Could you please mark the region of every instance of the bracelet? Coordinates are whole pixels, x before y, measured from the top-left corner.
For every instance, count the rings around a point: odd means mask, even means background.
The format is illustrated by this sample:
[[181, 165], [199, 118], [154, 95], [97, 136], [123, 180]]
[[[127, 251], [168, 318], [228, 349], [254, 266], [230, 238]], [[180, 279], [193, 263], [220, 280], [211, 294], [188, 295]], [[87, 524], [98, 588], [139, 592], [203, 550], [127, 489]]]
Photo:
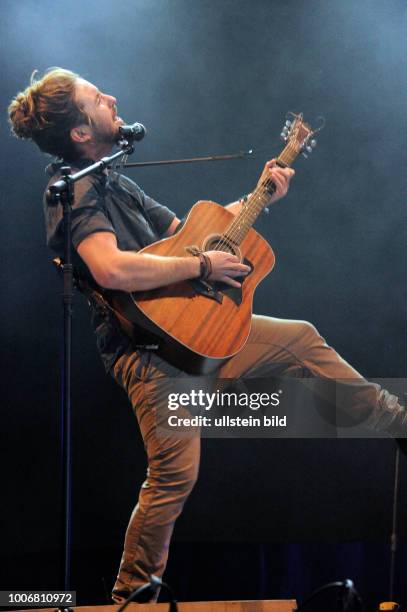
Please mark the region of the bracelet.
[[207, 269], [206, 261], [202, 253], [197, 253], [197, 257], [199, 258], [200, 266], [200, 273], [199, 277], [202, 279], [206, 275]]
[[210, 258], [205, 254], [202, 252], [198, 252], [194, 254], [199, 258], [200, 266], [200, 274], [199, 278], [203, 280], [206, 280], [211, 275], [212, 271], [212, 266]]
[[204, 253], [202, 253], [202, 255], [205, 261], [207, 270], [205, 276], [202, 278], [205, 280], [209, 278], [209, 277], [212, 273], [212, 264], [210, 258]]

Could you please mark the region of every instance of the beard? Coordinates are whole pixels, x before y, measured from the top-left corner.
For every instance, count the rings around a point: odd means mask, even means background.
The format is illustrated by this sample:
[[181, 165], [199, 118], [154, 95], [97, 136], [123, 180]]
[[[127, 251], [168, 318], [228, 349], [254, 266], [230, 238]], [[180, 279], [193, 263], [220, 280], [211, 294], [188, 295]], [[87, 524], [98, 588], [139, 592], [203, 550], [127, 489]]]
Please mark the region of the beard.
[[101, 145], [109, 145], [113, 146], [119, 139], [119, 124], [116, 124], [107, 126], [93, 123], [92, 128], [92, 140], [94, 144]]

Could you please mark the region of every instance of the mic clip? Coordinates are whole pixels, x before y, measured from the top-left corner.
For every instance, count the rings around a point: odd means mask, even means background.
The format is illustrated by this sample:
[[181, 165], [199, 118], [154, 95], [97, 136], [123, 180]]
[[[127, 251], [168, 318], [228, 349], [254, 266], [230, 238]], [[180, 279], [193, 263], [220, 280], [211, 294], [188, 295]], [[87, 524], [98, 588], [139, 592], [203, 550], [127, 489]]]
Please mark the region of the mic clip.
[[117, 141], [117, 144], [120, 149], [124, 152], [126, 156], [132, 154], [135, 150], [134, 144], [130, 142], [126, 139], [125, 138], [121, 138], [121, 139]]

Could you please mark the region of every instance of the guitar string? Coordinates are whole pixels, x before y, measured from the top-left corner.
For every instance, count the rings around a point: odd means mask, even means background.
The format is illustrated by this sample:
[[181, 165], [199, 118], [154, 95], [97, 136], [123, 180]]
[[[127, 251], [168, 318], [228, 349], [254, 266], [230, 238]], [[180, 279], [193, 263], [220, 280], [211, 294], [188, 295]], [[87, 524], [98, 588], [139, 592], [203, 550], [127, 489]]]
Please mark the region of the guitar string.
[[[267, 178], [265, 181], [256, 187], [249, 200], [249, 206], [233, 220], [229, 228], [229, 230], [224, 233], [221, 240], [216, 244], [216, 250], [221, 250], [220, 247], [227, 246], [230, 239], [236, 243], [235, 238], [238, 238], [241, 231], [241, 226], [246, 223], [246, 220], [250, 220], [254, 213], [254, 217], [251, 223], [255, 221], [258, 213], [251, 208], [250, 207], [250, 203], [256, 203], [253, 201], [260, 197], [260, 204], [262, 208], [266, 205], [261, 201], [269, 187], [274, 182]], [[289, 157], [292, 158], [291, 164], [297, 154], [297, 152], [293, 144], [289, 143], [278, 159], [282, 160], [287, 166], [290, 164], [284, 161], [285, 153], [290, 153]]]
[[262, 183], [256, 186], [249, 199], [245, 209], [233, 220], [229, 227], [223, 235], [221, 239], [217, 244], [214, 250], [222, 250], [220, 247], [227, 246], [229, 241], [236, 242], [234, 239], [238, 237], [241, 230], [241, 225], [245, 223], [252, 216], [255, 211], [250, 207], [250, 203], [255, 204], [256, 199], [264, 197], [267, 189], [272, 183], [271, 179], [267, 179]]
[[232, 222], [227, 230], [222, 235], [222, 237], [216, 245], [214, 250], [222, 250], [223, 246], [228, 246], [229, 242], [239, 243], [239, 235], [242, 231], [248, 221], [250, 221], [252, 216], [257, 217], [256, 204], [258, 205], [262, 201], [271, 181], [266, 180], [254, 190], [246, 204], [246, 206], [237, 216]]
[[223, 233], [221, 238], [214, 247], [213, 250], [222, 250], [224, 246], [229, 247], [231, 241], [238, 245], [239, 236], [247, 220], [250, 220], [254, 213], [254, 219], [250, 222], [253, 223], [257, 215], [257, 212], [253, 206], [261, 204], [262, 208], [266, 203], [263, 205], [261, 201], [270, 186], [274, 184], [271, 179], [267, 179], [260, 185], [258, 185], [251, 195], [246, 205], [246, 208], [242, 210], [232, 222], [227, 230]]
[[[229, 246], [230, 241], [237, 243], [237, 240], [242, 232], [242, 225], [244, 230], [244, 226], [247, 220], [251, 220], [251, 224], [253, 223], [260, 212], [249, 205], [252, 204], [256, 204], [257, 199], [262, 209], [267, 203], [261, 201], [269, 190], [269, 187], [275, 183], [270, 179], [266, 179], [263, 183], [257, 185], [250, 197], [246, 207], [232, 222], [217, 244], [215, 245], [214, 250], [221, 250], [225, 246]], [[285, 154], [288, 153], [288, 157], [292, 158], [291, 164], [297, 154], [297, 152], [293, 144], [289, 143], [277, 159], [282, 160], [288, 167], [289, 163], [284, 162]]]
[[[261, 200], [264, 196], [270, 185], [275, 183], [270, 179], [267, 179], [257, 187], [249, 200], [249, 204], [246, 209], [246, 213], [237, 216], [231, 224], [228, 231], [223, 235], [224, 237], [217, 245], [219, 249], [219, 244], [227, 244], [228, 238], [231, 239], [238, 238], [241, 231], [242, 222], [245, 223], [253, 217], [250, 223], [254, 222], [260, 211], [253, 210], [250, 206], [250, 199], [254, 205], [254, 200], [258, 199], [262, 209], [267, 203], [262, 203]], [[289, 143], [278, 158], [280, 160], [287, 166], [289, 166], [298, 154], [293, 143]], [[287, 159], [287, 153], [289, 158]], [[286, 162], [284, 158], [288, 160]]]

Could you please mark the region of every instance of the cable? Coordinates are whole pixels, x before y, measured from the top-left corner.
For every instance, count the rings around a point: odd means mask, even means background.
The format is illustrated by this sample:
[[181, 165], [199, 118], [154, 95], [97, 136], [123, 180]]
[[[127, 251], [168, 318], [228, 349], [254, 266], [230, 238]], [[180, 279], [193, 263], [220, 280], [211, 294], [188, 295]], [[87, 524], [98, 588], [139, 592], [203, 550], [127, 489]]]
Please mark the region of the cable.
[[341, 605], [340, 612], [363, 612], [364, 608], [362, 600], [359, 594], [354, 587], [352, 580], [346, 579], [343, 581], [331, 582], [317, 589], [301, 604], [296, 608], [295, 612], [298, 612], [306, 607], [322, 593], [332, 589], [341, 589], [340, 598], [340, 603]]

